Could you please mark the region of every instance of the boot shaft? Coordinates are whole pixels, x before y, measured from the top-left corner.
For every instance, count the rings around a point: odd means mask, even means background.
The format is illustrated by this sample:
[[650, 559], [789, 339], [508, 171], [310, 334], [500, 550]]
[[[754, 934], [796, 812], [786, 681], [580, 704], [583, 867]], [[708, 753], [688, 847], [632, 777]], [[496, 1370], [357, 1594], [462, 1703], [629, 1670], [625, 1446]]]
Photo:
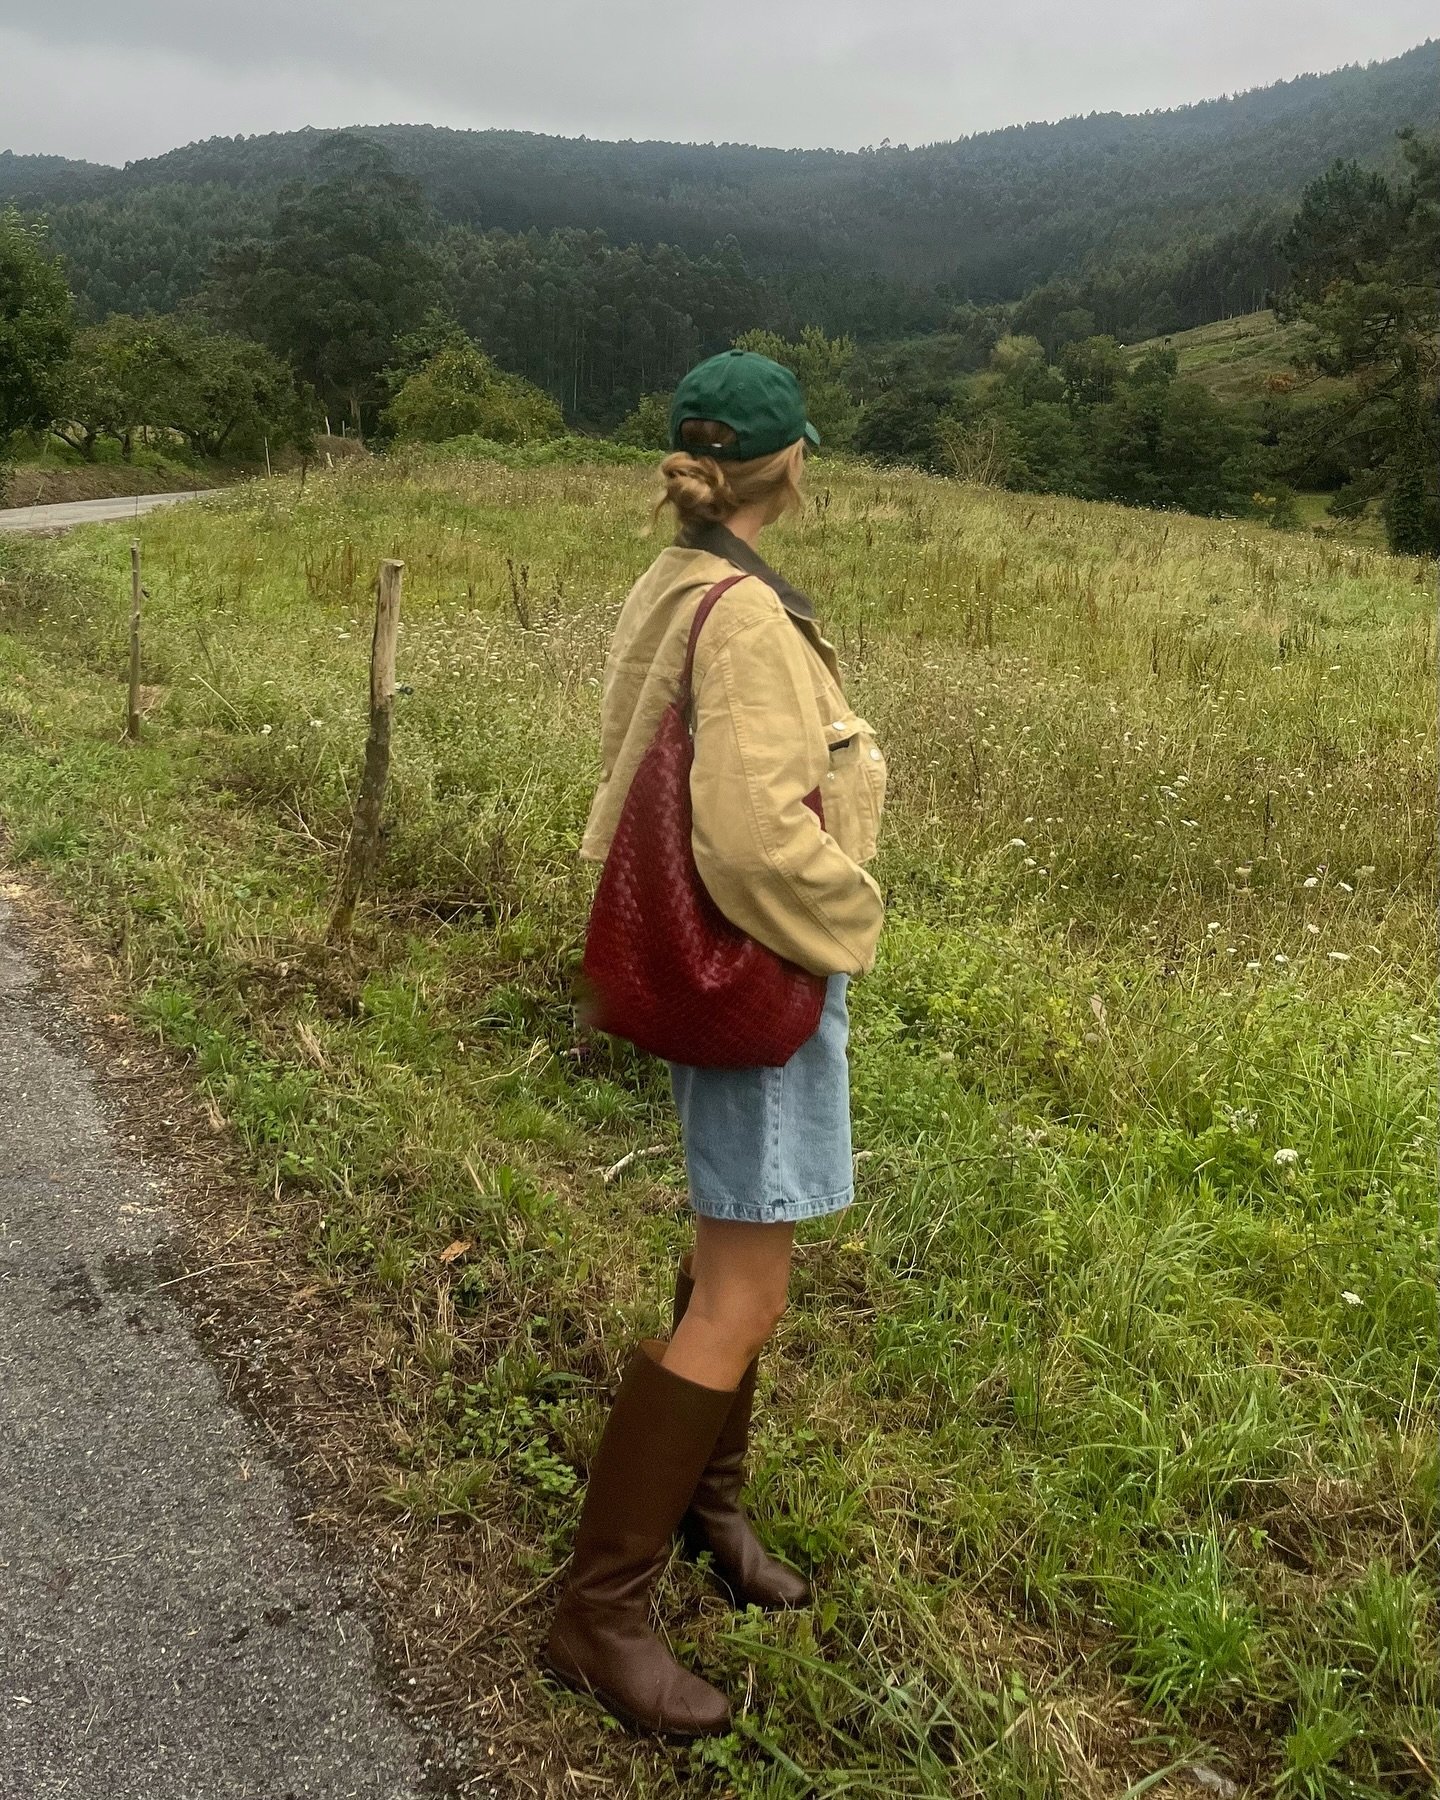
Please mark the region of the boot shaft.
[[592, 1465], [574, 1553], [570, 1586], [579, 1596], [611, 1607], [642, 1599], [667, 1555], [671, 1538], [684, 1515], [733, 1404], [735, 1394], [706, 1388], [668, 1372], [661, 1361], [665, 1346], [657, 1340], [645, 1340], [632, 1355]]

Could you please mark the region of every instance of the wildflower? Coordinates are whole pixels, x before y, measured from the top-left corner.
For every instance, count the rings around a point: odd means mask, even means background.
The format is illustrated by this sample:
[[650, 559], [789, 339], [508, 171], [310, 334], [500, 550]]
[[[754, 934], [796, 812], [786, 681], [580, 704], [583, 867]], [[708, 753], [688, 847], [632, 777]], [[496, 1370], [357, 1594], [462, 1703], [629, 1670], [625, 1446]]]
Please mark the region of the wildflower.
[[1220, 921], [1207, 922], [1206, 930], [1209, 935], [1218, 932], [1222, 926]]
[[272, 731], [272, 725], [267, 723], [260, 726], [260, 731], [261, 735], [269, 735]]
[[1275, 1165], [1282, 1168], [1292, 1168], [1298, 1164], [1300, 1153], [1296, 1149], [1287, 1147], [1276, 1150], [1273, 1157]]
[[1258, 972], [1262, 966], [1260, 960], [1252, 960], [1247, 962], [1245, 966], [1248, 971], [1254, 972]]
[[323, 720], [319, 718], [311, 718], [308, 722], [310, 728], [314, 729], [321, 728], [323, 724]]
[[1305, 889], [1315, 889], [1318, 885], [1318, 878], [1312, 875], [1306, 878], [1302, 884]]
[[1361, 1298], [1358, 1294], [1351, 1290], [1343, 1290], [1341, 1296], [1342, 1300], [1348, 1305], [1354, 1307], [1362, 1304]]
[[1009, 841], [1009, 847], [1022, 849], [1026, 848], [1026, 842], [1023, 838], [1015, 837]]
[[1275, 953], [1273, 960], [1275, 963], [1282, 966], [1288, 964], [1289, 958], [1283, 953]]
[[1305, 928], [1307, 932], [1313, 935], [1320, 935], [1320, 926], [1312, 922], [1307, 922]]

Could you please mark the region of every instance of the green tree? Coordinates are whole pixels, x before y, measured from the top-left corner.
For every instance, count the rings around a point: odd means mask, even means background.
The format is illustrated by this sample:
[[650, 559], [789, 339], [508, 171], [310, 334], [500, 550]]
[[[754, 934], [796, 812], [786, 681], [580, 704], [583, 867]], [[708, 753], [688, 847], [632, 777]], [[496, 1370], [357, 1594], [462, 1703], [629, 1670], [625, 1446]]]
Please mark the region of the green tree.
[[73, 328], [73, 302], [58, 259], [50, 253], [43, 227], [23, 220], [13, 208], [0, 214], [0, 473], [15, 432], [47, 428], [54, 409], [57, 377], [69, 352]]
[[1146, 388], [1166, 388], [1177, 378], [1179, 365], [1178, 351], [1167, 345], [1153, 346], [1142, 353], [1128, 372], [1128, 382], [1133, 389]]
[[151, 360], [137, 374], [137, 383], [147, 415], [144, 422], [177, 432], [197, 457], [238, 459], [259, 457], [267, 439], [271, 448], [307, 441], [312, 425], [311, 409], [297, 391], [289, 368], [259, 342], [206, 329], [195, 321], [158, 320], [137, 322], [151, 334]]
[[131, 427], [136, 417], [122, 372], [113, 354], [114, 320], [102, 326], [85, 328], [76, 334], [70, 355], [55, 373], [52, 395], [53, 414], [49, 427], [57, 438], [88, 460], [93, 459], [99, 438], [112, 435], [128, 447]]
[[903, 383], [889, 388], [862, 404], [852, 447], [863, 455], [887, 462], [906, 463], [921, 467], [936, 467], [938, 423], [953, 395], [949, 384], [923, 383]]
[[1280, 317], [1305, 319], [1317, 332], [1317, 344], [1301, 363], [1318, 374], [1349, 377], [1350, 391], [1338, 422], [1357, 452], [1352, 478], [1337, 497], [1341, 512], [1378, 498], [1391, 547], [1398, 552], [1440, 554], [1440, 245], [1440, 136], [1423, 137], [1412, 131], [1400, 134], [1407, 174], [1399, 184], [1339, 162], [1308, 189], [1283, 247], [1292, 283], [1276, 304]]
[[136, 427], [162, 424], [165, 408], [162, 402], [168, 348], [178, 329], [172, 321], [117, 315], [76, 332], [70, 356], [57, 374], [55, 408], [50, 430], [63, 442], [92, 460], [98, 440], [107, 435], [121, 442], [123, 455], [130, 457]]
[[1092, 335], [1066, 344], [1060, 352], [1059, 364], [1066, 401], [1073, 407], [1087, 407], [1106, 403], [1111, 399], [1124, 375], [1124, 360], [1118, 344], [1113, 337]]
[[359, 431], [371, 426], [385, 397], [380, 376], [391, 361], [396, 340], [419, 327], [440, 298], [437, 263], [428, 241], [429, 213], [418, 186], [397, 173], [386, 150], [357, 134], [342, 131], [326, 139], [315, 153], [310, 179], [282, 188], [268, 239], [250, 243], [222, 259], [210, 303], [217, 311], [286, 359], [331, 407], [348, 409]]
[[1246, 511], [1256, 482], [1251, 443], [1243, 424], [1200, 384], [1171, 378], [1157, 378], [1152, 366], [1137, 379], [1135, 371], [1108, 406], [1098, 410], [1095, 449], [1097, 490], [1106, 497], [1146, 507], [1177, 508], [1209, 515]]
[[385, 418], [399, 439], [435, 441], [475, 434], [505, 444], [523, 444], [562, 436], [566, 427], [560, 409], [547, 394], [522, 378], [504, 372], [468, 340], [441, 348], [398, 386]]
[[1043, 344], [1033, 335], [1010, 333], [1000, 338], [991, 355], [987, 376], [992, 389], [997, 383], [1010, 400], [1021, 405], [1060, 399], [1063, 395], [1063, 384], [1058, 374], [1049, 365]]
[[846, 382], [855, 354], [854, 342], [847, 337], [829, 338], [818, 326], [806, 325], [797, 340], [788, 340], [769, 330], [752, 330], [736, 338], [734, 348], [756, 352], [792, 369], [805, 391], [807, 414], [827, 448], [841, 449], [851, 446], [859, 414]]

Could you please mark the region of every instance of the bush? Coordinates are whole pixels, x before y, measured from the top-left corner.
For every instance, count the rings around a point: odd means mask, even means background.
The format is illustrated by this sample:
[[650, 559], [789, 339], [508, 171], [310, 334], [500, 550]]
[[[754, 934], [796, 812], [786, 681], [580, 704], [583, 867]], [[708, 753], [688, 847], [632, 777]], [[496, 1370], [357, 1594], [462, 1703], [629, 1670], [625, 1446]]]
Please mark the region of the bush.
[[386, 413], [387, 422], [397, 438], [432, 442], [474, 436], [499, 444], [523, 446], [562, 436], [566, 428], [558, 405], [538, 387], [503, 370], [470, 342], [455, 342], [439, 350], [401, 384]]
[[651, 452], [666, 452], [669, 448], [669, 418], [671, 394], [663, 392], [653, 392], [642, 396], [633, 409], [621, 421], [612, 436], [617, 444], [641, 448]]

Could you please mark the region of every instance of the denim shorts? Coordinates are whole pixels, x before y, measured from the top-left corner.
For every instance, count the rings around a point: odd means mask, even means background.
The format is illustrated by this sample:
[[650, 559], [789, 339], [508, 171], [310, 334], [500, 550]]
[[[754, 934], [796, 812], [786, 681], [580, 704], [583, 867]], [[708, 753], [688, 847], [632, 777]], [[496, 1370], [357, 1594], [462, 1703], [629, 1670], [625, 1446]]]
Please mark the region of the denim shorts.
[[704, 1217], [759, 1223], [793, 1222], [839, 1212], [850, 1204], [854, 1194], [849, 1089], [847, 975], [830, 976], [820, 1026], [783, 1066], [728, 1069], [670, 1065], [672, 1087], [682, 1126], [691, 1204]]

